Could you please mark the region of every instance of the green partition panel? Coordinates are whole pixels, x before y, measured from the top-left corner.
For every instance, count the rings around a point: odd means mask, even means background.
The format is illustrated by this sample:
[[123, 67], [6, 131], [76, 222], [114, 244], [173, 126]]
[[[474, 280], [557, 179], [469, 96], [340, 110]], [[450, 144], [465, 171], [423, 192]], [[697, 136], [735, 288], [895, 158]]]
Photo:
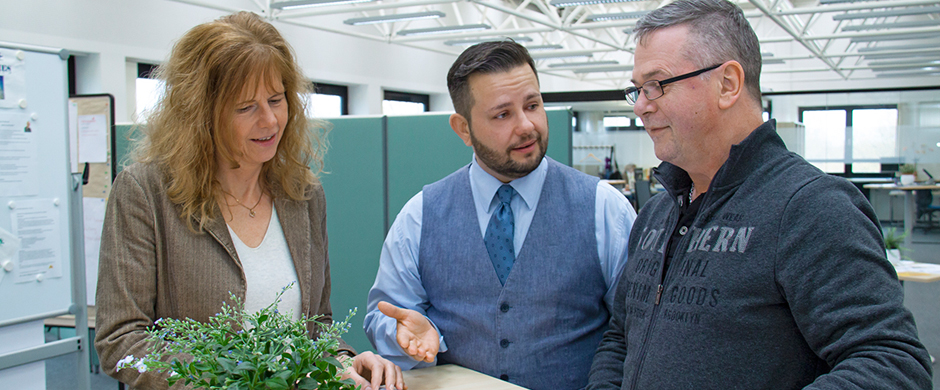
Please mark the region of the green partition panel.
[[[473, 152], [453, 131], [449, 126], [449, 114], [429, 114], [409, 116], [388, 116], [388, 224], [392, 223], [400, 210], [409, 199], [420, 191], [424, 185], [429, 184], [442, 178], [470, 162]], [[546, 154], [552, 158], [567, 165], [571, 165], [571, 153], [572, 133], [571, 121], [572, 115], [569, 109], [547, 109], [549, 129], [549, 146]]]
[[139, 129], [135, 129], [136, 125], [128, 124], [119, 124], [115, 126], [115, 133], [112, 138], [114, 158], [112, 161], [112, 169], [115, 176], [122, 171], [125, 166], [130, 165], [129, 155], [131, 147], [133, 143], [132, 138], [136, 138], [140, 131]]
[[351, 308], [358, 308], [349, 332], [342, 338], [358, 351], [373, 350], [363, 330], [362, 324], [366, 313], [367, 296], [377, 272], [380, 253], [385, 234], [384, 219], [384, 205], [382, 117], [346, 117], [328, 120], [334, 125], [328, 134], [329, 146], [325, 159], [325, 172], [321, 177], [327, 200], [327, 223], [331, 271], [332, 291], [331, 301], [334, 319], [341, 320]]

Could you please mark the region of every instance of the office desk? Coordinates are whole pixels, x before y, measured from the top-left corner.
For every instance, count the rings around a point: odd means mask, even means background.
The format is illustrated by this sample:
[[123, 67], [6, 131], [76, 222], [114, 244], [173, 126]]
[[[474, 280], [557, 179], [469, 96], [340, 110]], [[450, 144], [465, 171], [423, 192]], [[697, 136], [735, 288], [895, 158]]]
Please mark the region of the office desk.
[[924, 282], [931, 282], [940, 281], [940, 264], [922, 263], [911, 261], [903, 260], [894, 266], [895, 267], [899, 280], [903, 281]]
[[902, 254], [907, 255], [906, 251], [910, 250], [912, 243], [912, 234], [916, 211], [914, 191], [919, 190], [926, 190], [931, 191], [940, 190], [940, 185], [934, 184], [897, 185], [893, 183], [881, 183], [879, 184], [865, 184], [864, 188], [870, 189], [893, 190], [900, 190], [904, 192], [904, 249], [902, 249]]
[[403, 375], [409, 390], [520, 390], [525, 388], [486, 375], [466, 368], [454, 365], [442, 365], [421, 369], [404, 371]]

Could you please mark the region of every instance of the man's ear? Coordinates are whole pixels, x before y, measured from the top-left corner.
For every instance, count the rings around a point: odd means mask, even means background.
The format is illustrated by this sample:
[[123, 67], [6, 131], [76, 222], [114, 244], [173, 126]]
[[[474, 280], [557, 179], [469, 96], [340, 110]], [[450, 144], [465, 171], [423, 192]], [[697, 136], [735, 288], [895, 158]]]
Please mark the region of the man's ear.
[[455, 113], [450, 116], [449, 121], [450, 125], [452, 129], [464, 142], [468, 146], [472, 146], [470, 134], [469, 123], [465, 117], [458, 113]]
[[745, 78], [743, 67], [736, 61], [730, 61], [721, 68], [721, 72], [719, 73], [721, 86], [718, 104], [720, 109], [727, 109], [733, 106], [736, 102], [745, 92], [744, 82]]

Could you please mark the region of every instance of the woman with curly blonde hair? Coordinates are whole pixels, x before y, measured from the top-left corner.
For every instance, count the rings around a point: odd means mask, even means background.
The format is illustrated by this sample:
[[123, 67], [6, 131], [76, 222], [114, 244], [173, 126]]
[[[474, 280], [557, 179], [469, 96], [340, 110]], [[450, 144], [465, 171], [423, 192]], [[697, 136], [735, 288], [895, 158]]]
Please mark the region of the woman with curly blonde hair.
[[[134, 388], [158, 389], [168, 387], [164, 374], [115, 369], [115, 364], [127, 355], [145, 356], [149, 345], [145, 331], [159, 318], [191, 318], [204, 322], [217, 312], [231, 292], [241, 299], [249, 311], [266, 307], [283, 287], [295, 281], [300, 288], [288, 289], [278, 309], [292, 312], [294, 317], [321, 315], [320, 322], [331, 323], [329, 261], [327, 247], [325, 194], [315, 173], [322, 171], [323, 125], [305, 118], [304, 98], [309, 86], [294, 58], [291, 47], [271, 24], [254, 14], [242, 12], [194, 27], [176, 43], [167, 62], [158, 69], [158, 77], [165, 82], [165, 93], [146, 125], [143, 138], [132, 154], [137, 162], [123, 170], [112, 187], [102, 237], [97, 295], [97, 333], [95, 344], [103, 366], [110, 375]], [[345, 374], [365, 388], [382, 385], [403, 389], [400, 368], [370, 351], [358, 355], [341, 341], [341, 355], [356, 356]], [[316, 326], [310, 324], [311, 337], [316, 337]]]

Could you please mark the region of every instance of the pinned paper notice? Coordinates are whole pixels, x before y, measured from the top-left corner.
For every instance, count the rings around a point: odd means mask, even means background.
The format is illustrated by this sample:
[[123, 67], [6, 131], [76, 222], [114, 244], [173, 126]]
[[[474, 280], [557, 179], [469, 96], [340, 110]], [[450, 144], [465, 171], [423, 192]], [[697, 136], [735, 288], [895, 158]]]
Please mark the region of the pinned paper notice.
[[102, 114], [98, 115], [78, 115], [78, 158], [79, 162], [103, 163], [107, 162], [107, 124], [105, 115]]

